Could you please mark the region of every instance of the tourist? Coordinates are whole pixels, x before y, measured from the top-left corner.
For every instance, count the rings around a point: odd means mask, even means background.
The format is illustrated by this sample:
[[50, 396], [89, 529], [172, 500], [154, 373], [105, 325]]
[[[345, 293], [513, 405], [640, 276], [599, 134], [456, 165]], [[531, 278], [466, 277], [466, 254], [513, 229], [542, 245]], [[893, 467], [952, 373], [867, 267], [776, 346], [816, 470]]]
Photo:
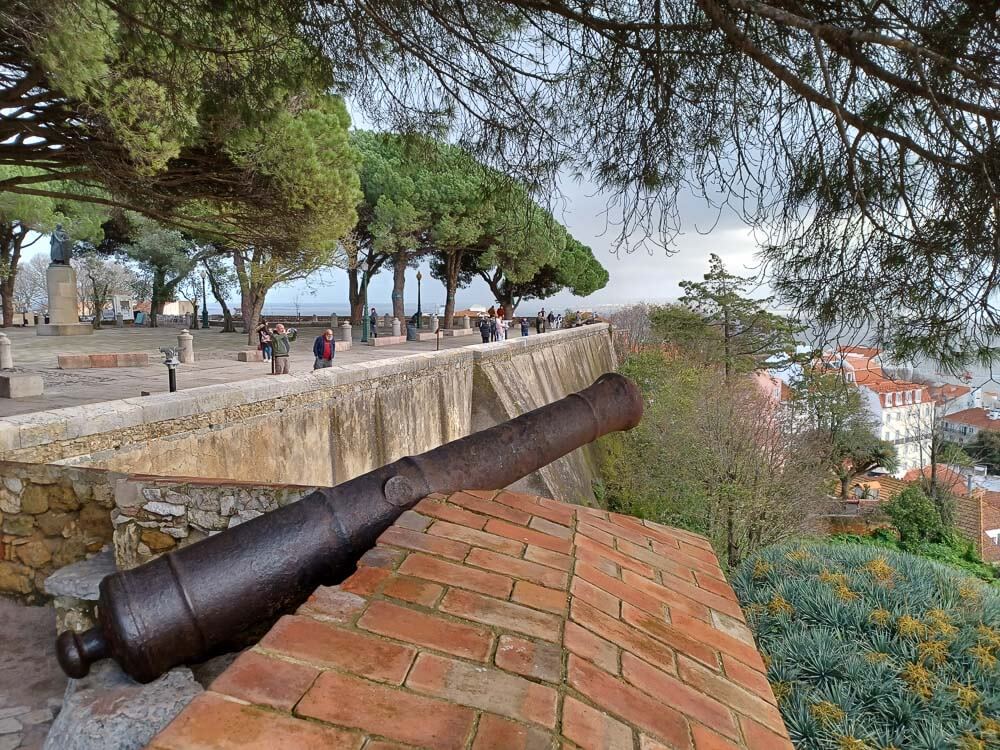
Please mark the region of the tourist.
[[497, 320], [497, 341], [504, 341], [506, 338], [506, 331], [508, 327], [508, 323], [502, 315], [498, 315]]
[[557, 330], [561, 329], [563, 318], [562, 314], [559, 314], [558, 316], [557, 314], [555, 328]]
[[554, 327], [555, 320], [555, 316], [553, 312], [549, 311], [547, 318], [547, 322], [549, 327]]
[[490, 340], [493, 342], [498, 341], [498, 330], [497, 319], [494, 311], [490, 318]]
[[370, 336], [373, 338], [377, 338], [377, 316], [376, 309], [373, 305], [370, 312]]
[[326, 329], [322, 335], [317, 337], [314, 342], [313, 352], [315, 358], [313, 370], [332, 367], [335, 354], [335, 347], [334, 334], [332, 329]]
[[293, 328], [287, 331], [284, 325], [280, 323], [276, 325], [272, 335], [273, 373], [278, 375], [283, 374], [289, 374], [289, 365], [290, 343], [296, 339], [297, 335], [297, 330]]
[[264, 361], [269, 361], [272, 357], [272, 340], [271, 331], [266, 320], [267, 319], [261, 318], [260, 322], [256, 329], [259, 341], [259, 348], [262, 353]]
[[485, 316], [480, 316], [478, 326], [482, 339], [482, 343], [486, 344], [490, 342], [491, 331], [490, 328], [490, 319]]
[[506, 310], [502, 304], [498, 306], [497, 313], [498, 318], [502, 320], [506, 320]]
[[544, 332], [545, 322], [544, 311], [544, 307], [537, 315], [535, 321], [536, 333], [539, 334]]
[[529, 336], [529, 324], [527, 318], [522, 318], [520, 322], [520, 326], [521, 336], [525, 337]]
[[490, 318], [495, 318], [496, 314], [496, 311], [495, 306], [490, 305], [492, 306], [488, 309], [487, 313]]

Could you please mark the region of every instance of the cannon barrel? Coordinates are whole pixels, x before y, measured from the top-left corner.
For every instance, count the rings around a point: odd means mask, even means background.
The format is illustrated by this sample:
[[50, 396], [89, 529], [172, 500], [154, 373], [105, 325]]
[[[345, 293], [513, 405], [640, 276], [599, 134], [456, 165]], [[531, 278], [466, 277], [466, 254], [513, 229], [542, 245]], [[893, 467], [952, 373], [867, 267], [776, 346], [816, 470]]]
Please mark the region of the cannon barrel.
[[500, 489], [605, 434], [634, 427], [642, 416], [642, 399], [633, 382], [617, 374], [606, 374], [582, 391], [508, 421], [415, 456], [406, 457], [331, 488], [318, 489], [297, 502], [160, 557], [134, 569], [113, 574], [101, 581], [97, 626], [83, 633], [63, 632], [57, 640], [57, 657], [67, 675], [78, 678], [86, 675], [92, 662], [112, 656], [136, 681], [149, 682], [176, 665], [201, 661], [231, 644], [238, 635], [266, 625], [301, 604], [317, 586], [338, 584], [354, 571], [358, 560], [402, 513], [433, 492]]

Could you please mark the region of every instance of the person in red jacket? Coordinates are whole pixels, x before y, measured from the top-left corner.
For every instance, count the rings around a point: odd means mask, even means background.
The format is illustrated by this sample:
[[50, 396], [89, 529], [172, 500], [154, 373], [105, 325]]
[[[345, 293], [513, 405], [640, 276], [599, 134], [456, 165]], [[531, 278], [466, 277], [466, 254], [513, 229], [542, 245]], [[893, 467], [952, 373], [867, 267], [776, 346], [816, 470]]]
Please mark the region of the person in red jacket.
[[315, 339], [313, 350], [315, 358], [314, 366], [313, 370], [331, 367], [333, 363], [333, 359], [335, 355], [335, 346], [334, 335], [332, 329], [326, 329], [323, 334]]

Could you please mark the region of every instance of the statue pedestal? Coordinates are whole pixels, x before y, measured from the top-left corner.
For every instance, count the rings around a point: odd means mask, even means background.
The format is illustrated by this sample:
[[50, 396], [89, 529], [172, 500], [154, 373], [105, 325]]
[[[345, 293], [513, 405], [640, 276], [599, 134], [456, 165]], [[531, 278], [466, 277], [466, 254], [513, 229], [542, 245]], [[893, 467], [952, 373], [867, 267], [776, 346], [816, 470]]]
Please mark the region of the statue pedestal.
[[36, 325], [36, 334], [42, 336], [91, 335], [94, 327], [88, 323], [80, 323], [79, 318], [76, 279], [76, 271], [69, 265], [51, 264], [46, 271], [49, 313], [49, 323]]

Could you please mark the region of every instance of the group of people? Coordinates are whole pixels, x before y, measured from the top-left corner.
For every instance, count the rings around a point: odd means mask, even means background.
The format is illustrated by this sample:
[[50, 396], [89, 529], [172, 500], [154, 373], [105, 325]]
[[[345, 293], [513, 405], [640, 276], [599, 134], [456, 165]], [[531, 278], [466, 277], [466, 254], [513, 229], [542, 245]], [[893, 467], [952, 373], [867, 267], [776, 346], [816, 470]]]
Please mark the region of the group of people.
[[[295, 341], [298, 333], [295, 328], [287, 328], [280, 322], [273, 327], [262, 317], [256, 331], [264, 361], [272, 361], [272, 374], [288, 374], [291, 343]], [[506, 309], [502, 306], [492, 307], [486, 313], [481, 315], [478, 326], [484, 343], [506, 340], [508, 327], [514, 322], [506, 320]], [[313, 341], [314, 370], [332, 367], [336, 348], [333, 330], [328, 328]], [[544, 308], [535, 317], [535, 333], [543, 333], [549, 329], [556, 330], [562, 325], [562, 316], [550, 312], [546, 315]], [[528, 318], [522, 317], [519, 321], [521, 337], [526, 337], [531, 333]], [[376, 336], [376, 309], [372, 307], [370, 313], [371, 336]]]
[[[505, 340], [507, 336], [507, 331], [515, 321], [506, 319], [506, 309], [501, 305], [497, 307], [491, 307], [484, 313], [480, 314], [478, 325], [483, 343], [488, 343]], [[562, 326], [562, 315], [556, 315], [550, 311], [547, 316], [543, 307], [538, 313], [535, 319], [535, 327], [536, 333], [540, 334], [550, 330], [556, 330]], [[530, 326], [528, 318], [521, 317], [519, 321], [521, 337], [527, 337], [530, 333]]]
[[[264, 360], [272, 362], [272, 374], [289, 374], [289, 357], [292, 342], [296, 340], [298, 332], [295, 328], [287, 328], [280, 322], [272, 329], [267, 321], [262, 318], [256, 330]], [[328, 328], [313, 342], [314, 370], [331, 367], [336, 353], [336, 347], [333, 330]]]

